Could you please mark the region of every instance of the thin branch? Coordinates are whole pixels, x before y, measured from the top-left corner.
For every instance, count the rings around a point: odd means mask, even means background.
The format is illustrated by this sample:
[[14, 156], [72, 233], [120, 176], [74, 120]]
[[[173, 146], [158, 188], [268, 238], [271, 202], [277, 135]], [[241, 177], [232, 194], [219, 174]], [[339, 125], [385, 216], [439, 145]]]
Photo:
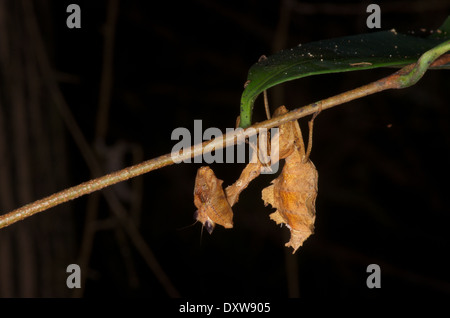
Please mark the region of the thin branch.
[[107, 132], [108, 125], [111, 95], [111, 91], [113, 84], [113, 60], [114, 46], [116, 23], [119, 10], [119, 0], [111, 0], [108, 4], [107, 20], [104, 27], [104, 38], [105, 36], [103, 51], [103, 57], [102, 74], [100, 86], [99, 106], [96, 129], [96, 138], [99, 140], [103, 140]]
[[[96, 143], [103, 142], [107, 131], [112, 87], [113, 81], [113, 64], [114, 38], [119, 5], [119, 0], [110, 0], [107, 6], [107, 17], [104, 27], [103, 60], [100, 85], [96, 130], [94, 139]], [[78, 261], [81, 271], [86, 273], [88, 267], [97, 228], [91, 225], [97, 220], [101, 192], [89, 197], [87, 204], [87, 209], [79, 254]], [[85, 291], [85, 287], [87, 279], [87, 275], [82, 275], [81, 280], [81, 288], [77, 288], [73, 290], [72, 297], [78, 298], [82, 296]], [[98, 177], [102, 173], [96, 174], [97, 172], [91, 171], [91, 178]]]
[[[94, 176], [100, 176], [102, 170], [93, 151], [87, 142], [82, 132], [72, 114], [55, 80], [54, 74], [43, 43], [36, 18], [33, 14], [33, 9], [32, 2], [27, 1], [23, 1], [24, 10], [27, 14], [31, 29], [34, 33], [31, 38], [36, 42], [32, 46], [36, 48], [36, 53], [44, 80], [51, 95], [65, 123], [81, 152], [89, 169]], [[170, 297], [178, 297], [179, 293], [172, 284], [167, 276], [162, 269], [152, 251], [138, 230], [136, 226], [128, 216], [121, 203], [111, 191], [102, 191], [106, 201], [117, 218], [122, 221], [122, 225], [126, 231], [136, 248], [162, 285]], [[60, 192], [43, 199], [27, 205], [8, 214], [0, 217], [0, 228], [16, 222], [34, 214], [89, 193], [96, 191], [105, 187], [125, 180], [132, 177], [117, 180], [110, 183], [102, 178], [90, 180], [93, 182], [87, 182]], [[93, 185], [97, 184], [98, 188]]]
[[176, 153], [170, 153], [121, 170], [67, 189], [19, 208], [0, 217], [0, 229], [50, 208], [112, 185], [146, 173], [201, 154], [233, 144], [242, 137], [249, 137], [258, 133], [262, 129], [269, 129], [314, 113], [320, 110], [324, 110], [366, 96], [389, 89], [399, 89], [411, 86], [417, 82], [429, 66], [439, 66], [450, 62], [450, 53], [439, 58], [435, 55], [441, 55], [450, 50], [450, 40], [423, 54], [417, 63], [406, 66], [393, 74], [374, 82], [294, 110], [286, 114], [253, 125], [244, 130], [238, 129], [223, 136], [193, 146], [187, 150]]

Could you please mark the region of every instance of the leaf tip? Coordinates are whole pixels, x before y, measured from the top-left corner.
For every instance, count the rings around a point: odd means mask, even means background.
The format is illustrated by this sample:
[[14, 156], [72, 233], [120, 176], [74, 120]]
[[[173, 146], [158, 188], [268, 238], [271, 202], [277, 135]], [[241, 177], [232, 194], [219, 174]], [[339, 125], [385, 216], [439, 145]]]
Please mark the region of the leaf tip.
[[288, 243], [285, 244], [286, 247], [292, 247], [293, 249], [293, 255], [298, 249], [298, 248], [302, 246], [304, 241], [311, 235], [313, 234], [313, 230], [298, 231], [291, 229], [291, 237]]

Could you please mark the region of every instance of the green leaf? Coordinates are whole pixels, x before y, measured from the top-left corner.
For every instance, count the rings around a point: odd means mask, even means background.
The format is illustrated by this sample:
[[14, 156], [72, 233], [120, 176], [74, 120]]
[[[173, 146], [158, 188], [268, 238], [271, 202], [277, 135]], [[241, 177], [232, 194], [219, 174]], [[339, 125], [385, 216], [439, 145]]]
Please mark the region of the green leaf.
[[437, 30], [437, 31], [430, 35], [431, 38], [443, 38], [448, 37], [448, 36], [450, 33], [450, 15], [444, 22]]
[[[279, 52], [253, 65], [249, 71], [247, 83], [241, 98], [240, 121], [240, 127], [245, 128], [251, 125], [252, 108], [257, 96], [266, 89], [285, 82], [313, 75], [371, 69], [382, 67], [401, 67], [415, 62], [425, 52], [450, 38], [450, 16], [440, 29], [427, 38], [397, 33], [395, 30], [378, 32], [319, 41], [297, 46], [297, 47]], [[450, 69], [450, 63], [439, 67]]]

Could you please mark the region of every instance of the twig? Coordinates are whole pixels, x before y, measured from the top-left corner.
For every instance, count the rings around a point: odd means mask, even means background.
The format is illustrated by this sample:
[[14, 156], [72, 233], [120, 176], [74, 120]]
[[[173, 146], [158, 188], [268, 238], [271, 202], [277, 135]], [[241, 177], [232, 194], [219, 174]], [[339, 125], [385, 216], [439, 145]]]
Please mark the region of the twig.
[[[113, 0], [108, 2], [107, 9], [107, 17], [104, 28], [103, 60], [100, 87], [95, 138], [96, 143], [103, 142], [107, 131], [108, 123], [111, 94], [111, 90], [113, 82], [113, 62], [114, 40], [115, 31], [119, 5], [119, 0]], [[97, 219], [100, 196], [100, 192], [99, 194], [90, 196], [87, 205], [87, 209], [79, 254], [78, 261], [82, 272], [87, 272], [87, 269], [91, 255], [94, 239], [97, 228], [91, 225]], [[81, 288], [74, 289], [72, 296], [78, 298], [82, 296], [85, 290], [87, 275], [82, 275], [81, 282]], [[99, 177], [91, 172], [91, 177]]]
[[423, 54], [417, 63], [406, 66], [393, 74], [374, 82], [294, 110], [286, 114], [253, 125], [244, 130], [236, 130], [223, 136], [219, 136], [210, 141], [206, 141], [201, 144], [195, 145], [186, 151], [164, 155], [104, 176], [67, 189], [19, 208], [0, 217], [0, 229], [50, 208], [79, 197], [97, 191], [106, 187], [172, 164], [201, 154], [205, 152], [204, 148], [208, 145], [209, 151], [221, 149], [227, 145], [233, 144], [243, 136], [249, 137], [258, 133], [260, 129], [269, 129], [314, 113], [320, 109], [324, 110], [366, 96], [389, 89], [398, 89], [408, 87], [416, 83], [421, 77], [429, 66], [436, 66], [445, 64], [450, 61], [450, 55], [439, 56], [450, 50], [450, 40]]
[[119, 0], [111, 0], [108, 4], [107, 20], [104, 29], [104, 38], [105, 36], [103, 51], [103, 57], [102, 74], [100, 86], [99, 107], [97, 118], [96, 133], [96, 138], [103, 140], [105, 137], [107, 131], [111, 96], [111, 90], [113, 83], [113, 58], [114, 46], [116, 23], [119, 10]]
[[[102, 169], [71, 112], [55, 80], [53, 71], [47, 56], [45, 48], [39, 30], [38, 24], [34, 15], [32, 14], [33, 10], [32, 2], [28, 1], [23, 1], [24, 10], [28, 13], [28, 22], [32, 26], [31, 29], [34, 33], [31, 37], [35, 42], [33, 46], [36, 48], [36, 55], [39, 62], [45, 83], [66, 125], [93, 175], [97, 176], [101, 175]], [[103, 177], [84, 183], [74, 187], [70, 188], [18, 209], [6, 215], [0, 216], [0, 228], [4, 227], [34, 214], [81, 196], [95, 191], [124, 180], [128, 178], [118, 180], [108, 184], [108, 179]], [[157, 261], [153, 253], [139, 232], [135, 224], [128, 217], [120, 201], [109, 191], [104, 191], [103, 194], [112, 211], [121, 222], [123, 226], [136, 248], [167, 292], [169, 296], [178, 298], [179, 294], [166, 275]], [[95, 188], [95, 184], [101, 187]]]

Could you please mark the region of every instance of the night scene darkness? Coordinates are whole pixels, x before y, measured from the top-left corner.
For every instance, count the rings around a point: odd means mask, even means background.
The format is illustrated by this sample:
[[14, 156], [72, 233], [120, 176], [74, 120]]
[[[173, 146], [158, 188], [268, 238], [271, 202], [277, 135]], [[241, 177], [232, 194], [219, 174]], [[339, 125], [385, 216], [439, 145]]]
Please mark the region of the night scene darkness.
[[[349, 298], [378, 299], [392, 297], [450, 297], [450, 186], [450, 73], [445, 69], [428, 71], [420, 81], [410, 88], [383, 91], [322, 111], [315, 120], [311, 158], [319, 173], [314, 232], [295, 253], [284, 244], [289, 241], [289, 227], [278, 225], [268, 216], [276, 210], [261, 199], [261, 192], [278, 174], [262, 174], [248, 185], [233, 208], [233, 229], [217, 225], [211, 234], [195, 220], [194, 189], [197, 170], [208, 163], [182, 163], [170, 165], [70, 201], [0, 229], [0, 298], [56, 298], [158, 298], [183, 297], [224, 299]], [[223, 132], [236, 126], [240, 100], [250, 67], [261, 58], [309, 42], [394, 29], [400, 33], [426, 36], [443, 24], [450, 12], [449, 1], [377, 1], [381, 11], [381, 28], [368, 28], [366, 8], [371, 2], [219, 0], [161, 1], [113, 0], [106, 1], [0, 0], [0, 215], [86, 181], [171, 152], [178, 141], [171, 138], [174, 129], [184, 127], [194, 135], [194, 120], [201, 120], [203, 131], [213, 126]], [[312, 76], [284, 83], [267, 90], [271, 111], [282, 105], [291, 110], [358, 87], [394, 73], [396, 68], [377, 69]], [[209, 165], [226, 188], [237, 180], [247, 163], [214, 163]], [[67, 288], [68, 265], [77, 263], [81, 271], [81, 288]], [[68, 5], [77, 4], [81, 10], [81, 28], [68, 28]], [[379, 265], [382, 288], [368, 288], [369, 264]], [[265, 121], [263, 97], [256, 98], [253, 122]], [[309, 116], [298, 120], [307, 143]]]

